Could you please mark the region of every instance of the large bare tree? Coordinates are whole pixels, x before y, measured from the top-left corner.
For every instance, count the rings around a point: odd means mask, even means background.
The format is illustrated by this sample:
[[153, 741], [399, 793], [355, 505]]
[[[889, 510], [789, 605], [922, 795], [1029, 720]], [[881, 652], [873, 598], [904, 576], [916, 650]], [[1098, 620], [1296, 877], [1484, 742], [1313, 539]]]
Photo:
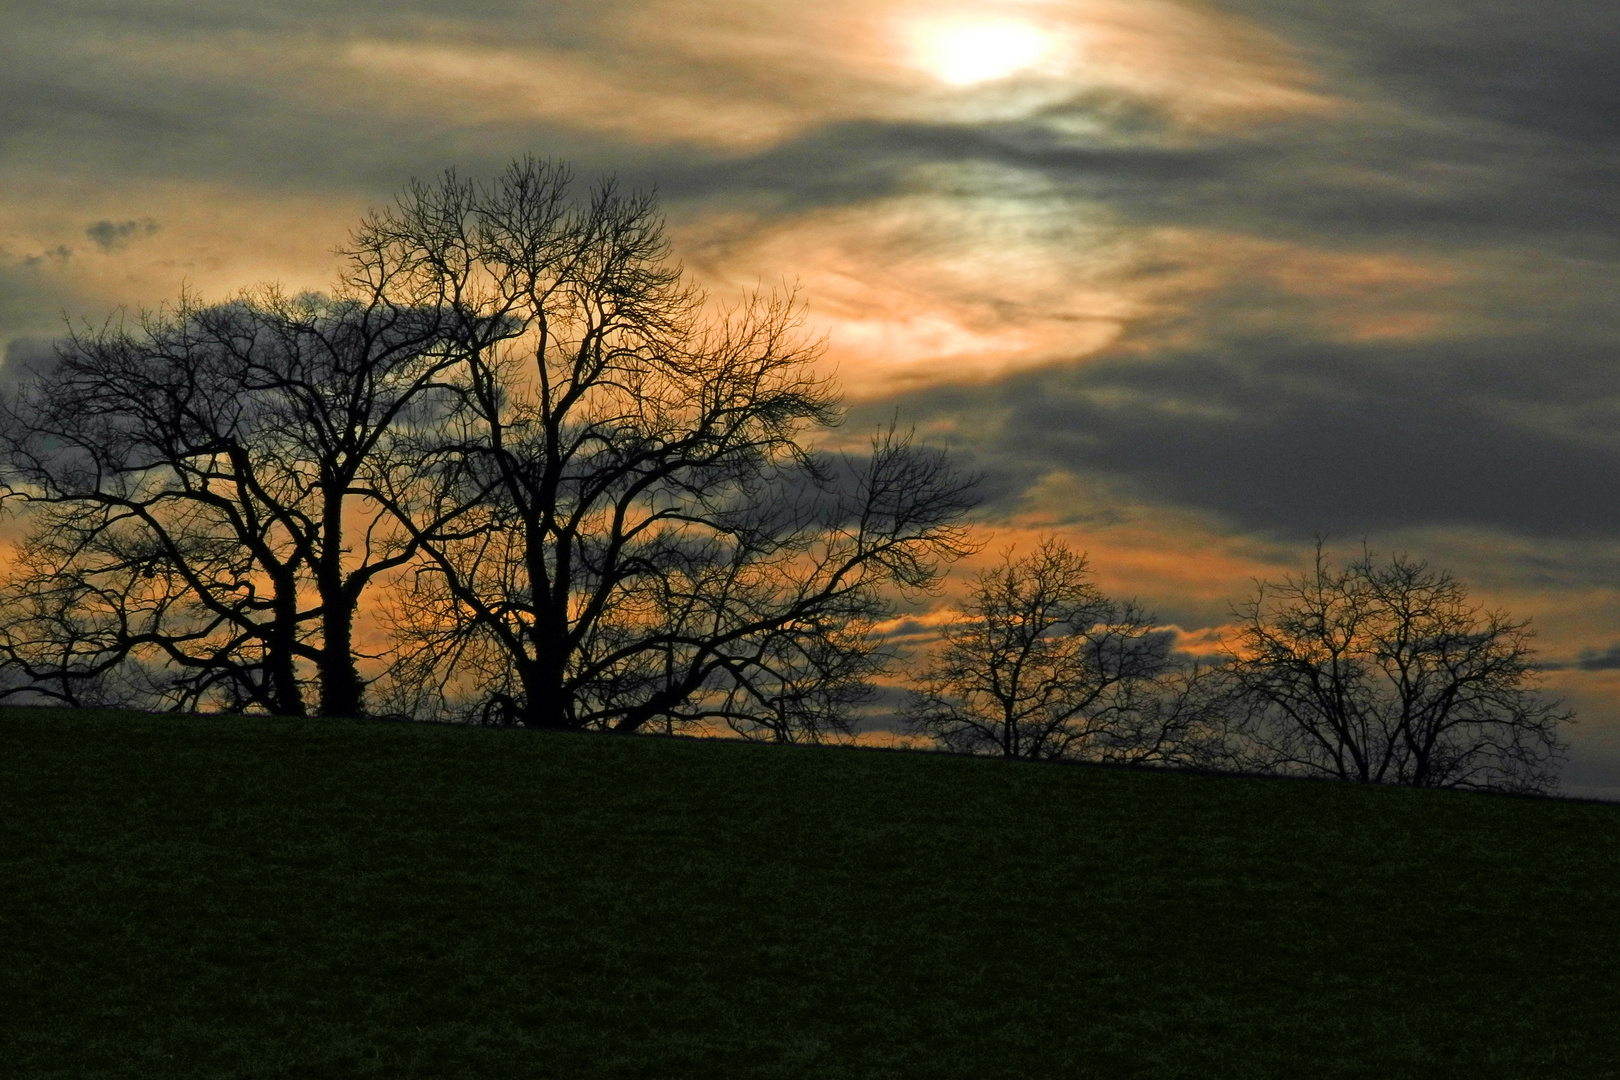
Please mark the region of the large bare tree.
[[1264, 584], [1238, 611], [1242, 628], [1232, 650], [1231, 672], [1251, 707], [1250, 730], [1257, 765], [1302, 771], [1365, 783], [1538, 791], [1553, 785], [1562, 751], [1561, 729], [1573, 716], [1556, 701], [1540, 696], [1529, 623], [1469, 602], [1467, 588], [1453, 576], [1402, 556], [1380, 562], [1370, 551], [1337, 567], [1319, 544], [1312, 569], [1302, 575]]
[[460, 328], [459, 401], [420, 442], [420, 468], [397, 492], [396, 512], [424, 556], [395, 611], [403, 655], [395, 673], [403, 693], [468, 699], [486, 716], [537, 727], [637, 730], [649, 724], [726, 723], [746, 734], [809, 739], [842, 726], [879, 659], [872, 626], [887, 610], [887, 591], [932, 588], [942, 563], [968, 550], [959, 519], [971, 501], [969, 485], [944, 458], [891, 429], [860, 454], [825, 453], [814, 447], [841, 418], [834, 390], [813, 368], [820, 347], [801, 333], [801, 312], [791, 296], [754, 295], [716, 314], [671, 260], [653, 198], [602, 183], [577, 200], [565, 167], [527, 158], [487, 185], [448, 175], [435, 185], [418, 184], [362, 228], [352, 256], [372, 277], [412, 296], [445, 296]]

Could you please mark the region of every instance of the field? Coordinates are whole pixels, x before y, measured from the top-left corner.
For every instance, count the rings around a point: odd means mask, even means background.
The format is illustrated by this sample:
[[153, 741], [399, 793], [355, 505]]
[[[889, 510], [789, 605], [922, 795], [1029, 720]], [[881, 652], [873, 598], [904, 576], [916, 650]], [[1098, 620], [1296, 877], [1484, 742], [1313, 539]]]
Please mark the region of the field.
[[1000, 762], [937, 755], [393, 724], [0, 709], [0, 1074], [16, 1077], [1312, 1077], [1620, 1077], [1620, 805]]

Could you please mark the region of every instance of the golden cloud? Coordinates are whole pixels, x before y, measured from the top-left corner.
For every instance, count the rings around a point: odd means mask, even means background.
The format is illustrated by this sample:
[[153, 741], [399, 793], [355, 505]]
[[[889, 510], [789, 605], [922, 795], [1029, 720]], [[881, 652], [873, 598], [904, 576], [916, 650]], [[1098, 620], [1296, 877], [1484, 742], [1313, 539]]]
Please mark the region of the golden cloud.
[[1261, 299], [1214, 305], [1219, 318], [1257, 328], [1273, 323], [1345, 340], [1430, 337], [1446, 330], [1458, 302], [1451, 288], [1468, 276], [1456, 263], [1389, 252], [1334, 252], [1210, 229], [1132, 229], [1114, 224], [1105, 210], [1042, 190], [1025, 175], [982, 167], [976, 177], [957, 169], [956, 186], [987, 194], [915, 194], [770, 219], [741, 213], [696, 215], [676, 223], [677, 250], [690, 270], [722, 300], [763, 283], [797, 282], [810, 306], [812, 324], [829, 337], [829, 358], [849, 396], [858, 400], [943, 383], [969, 383], [1127, 348], [1145, 354], [1168, 347], [1196, 345], [1209, 330], [1203, 313], [1213, 298], [1235, 289], [1260, 292]]
[[1246, 22], [1193, 3], [1164, 0], [1013, 0], [992, 4], [861, 3], [833, 0], [787, 5], [770, 0], [723, 3], [661, 0], [600, 28], [593, 42], [569, 49], [539, 42], [495, 47], [476, 41], [407, 41], [375, 38], [350, 42], [343, 59], [368, 82], [371, 100], [382, 107], [447, 115], [461, 122], [542, 121], [651, 144], [692, 143], [739, 151], [769, 145], [818, 124], [864, 119], [906, 122], [984, 122], [1050, 114], [1057, 129], [1095, 135], [1095, 125], [1081, 115], [1062, 115], [1065, 104], [1099, 95], [1140, 101], [1189, 131], [1229, 129], [1337, 108], [1285, 42]]

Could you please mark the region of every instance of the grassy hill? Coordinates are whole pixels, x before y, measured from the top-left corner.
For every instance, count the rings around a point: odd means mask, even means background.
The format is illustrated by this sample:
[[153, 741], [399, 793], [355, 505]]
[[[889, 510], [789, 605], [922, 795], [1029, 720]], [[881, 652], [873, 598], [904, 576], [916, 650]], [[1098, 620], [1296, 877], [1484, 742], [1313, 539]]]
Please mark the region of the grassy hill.
[[20, 1077], [1363, 1077], [1620, 1076], [1620, 806], [1001, 762], [941, 756], [407, 725], [0, 709], [0, 1073]]

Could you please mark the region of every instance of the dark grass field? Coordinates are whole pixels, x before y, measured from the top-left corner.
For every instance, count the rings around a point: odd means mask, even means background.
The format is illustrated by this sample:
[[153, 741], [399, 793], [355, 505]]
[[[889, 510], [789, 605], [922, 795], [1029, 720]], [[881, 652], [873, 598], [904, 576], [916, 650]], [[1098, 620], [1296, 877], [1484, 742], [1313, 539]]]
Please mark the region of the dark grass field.
[[0, 1075], [20, 1077], [1448, 1077], [1620, 1076], [1620, 806], [1008, 763], [941, 756], [367, 723], [0, 709]]

